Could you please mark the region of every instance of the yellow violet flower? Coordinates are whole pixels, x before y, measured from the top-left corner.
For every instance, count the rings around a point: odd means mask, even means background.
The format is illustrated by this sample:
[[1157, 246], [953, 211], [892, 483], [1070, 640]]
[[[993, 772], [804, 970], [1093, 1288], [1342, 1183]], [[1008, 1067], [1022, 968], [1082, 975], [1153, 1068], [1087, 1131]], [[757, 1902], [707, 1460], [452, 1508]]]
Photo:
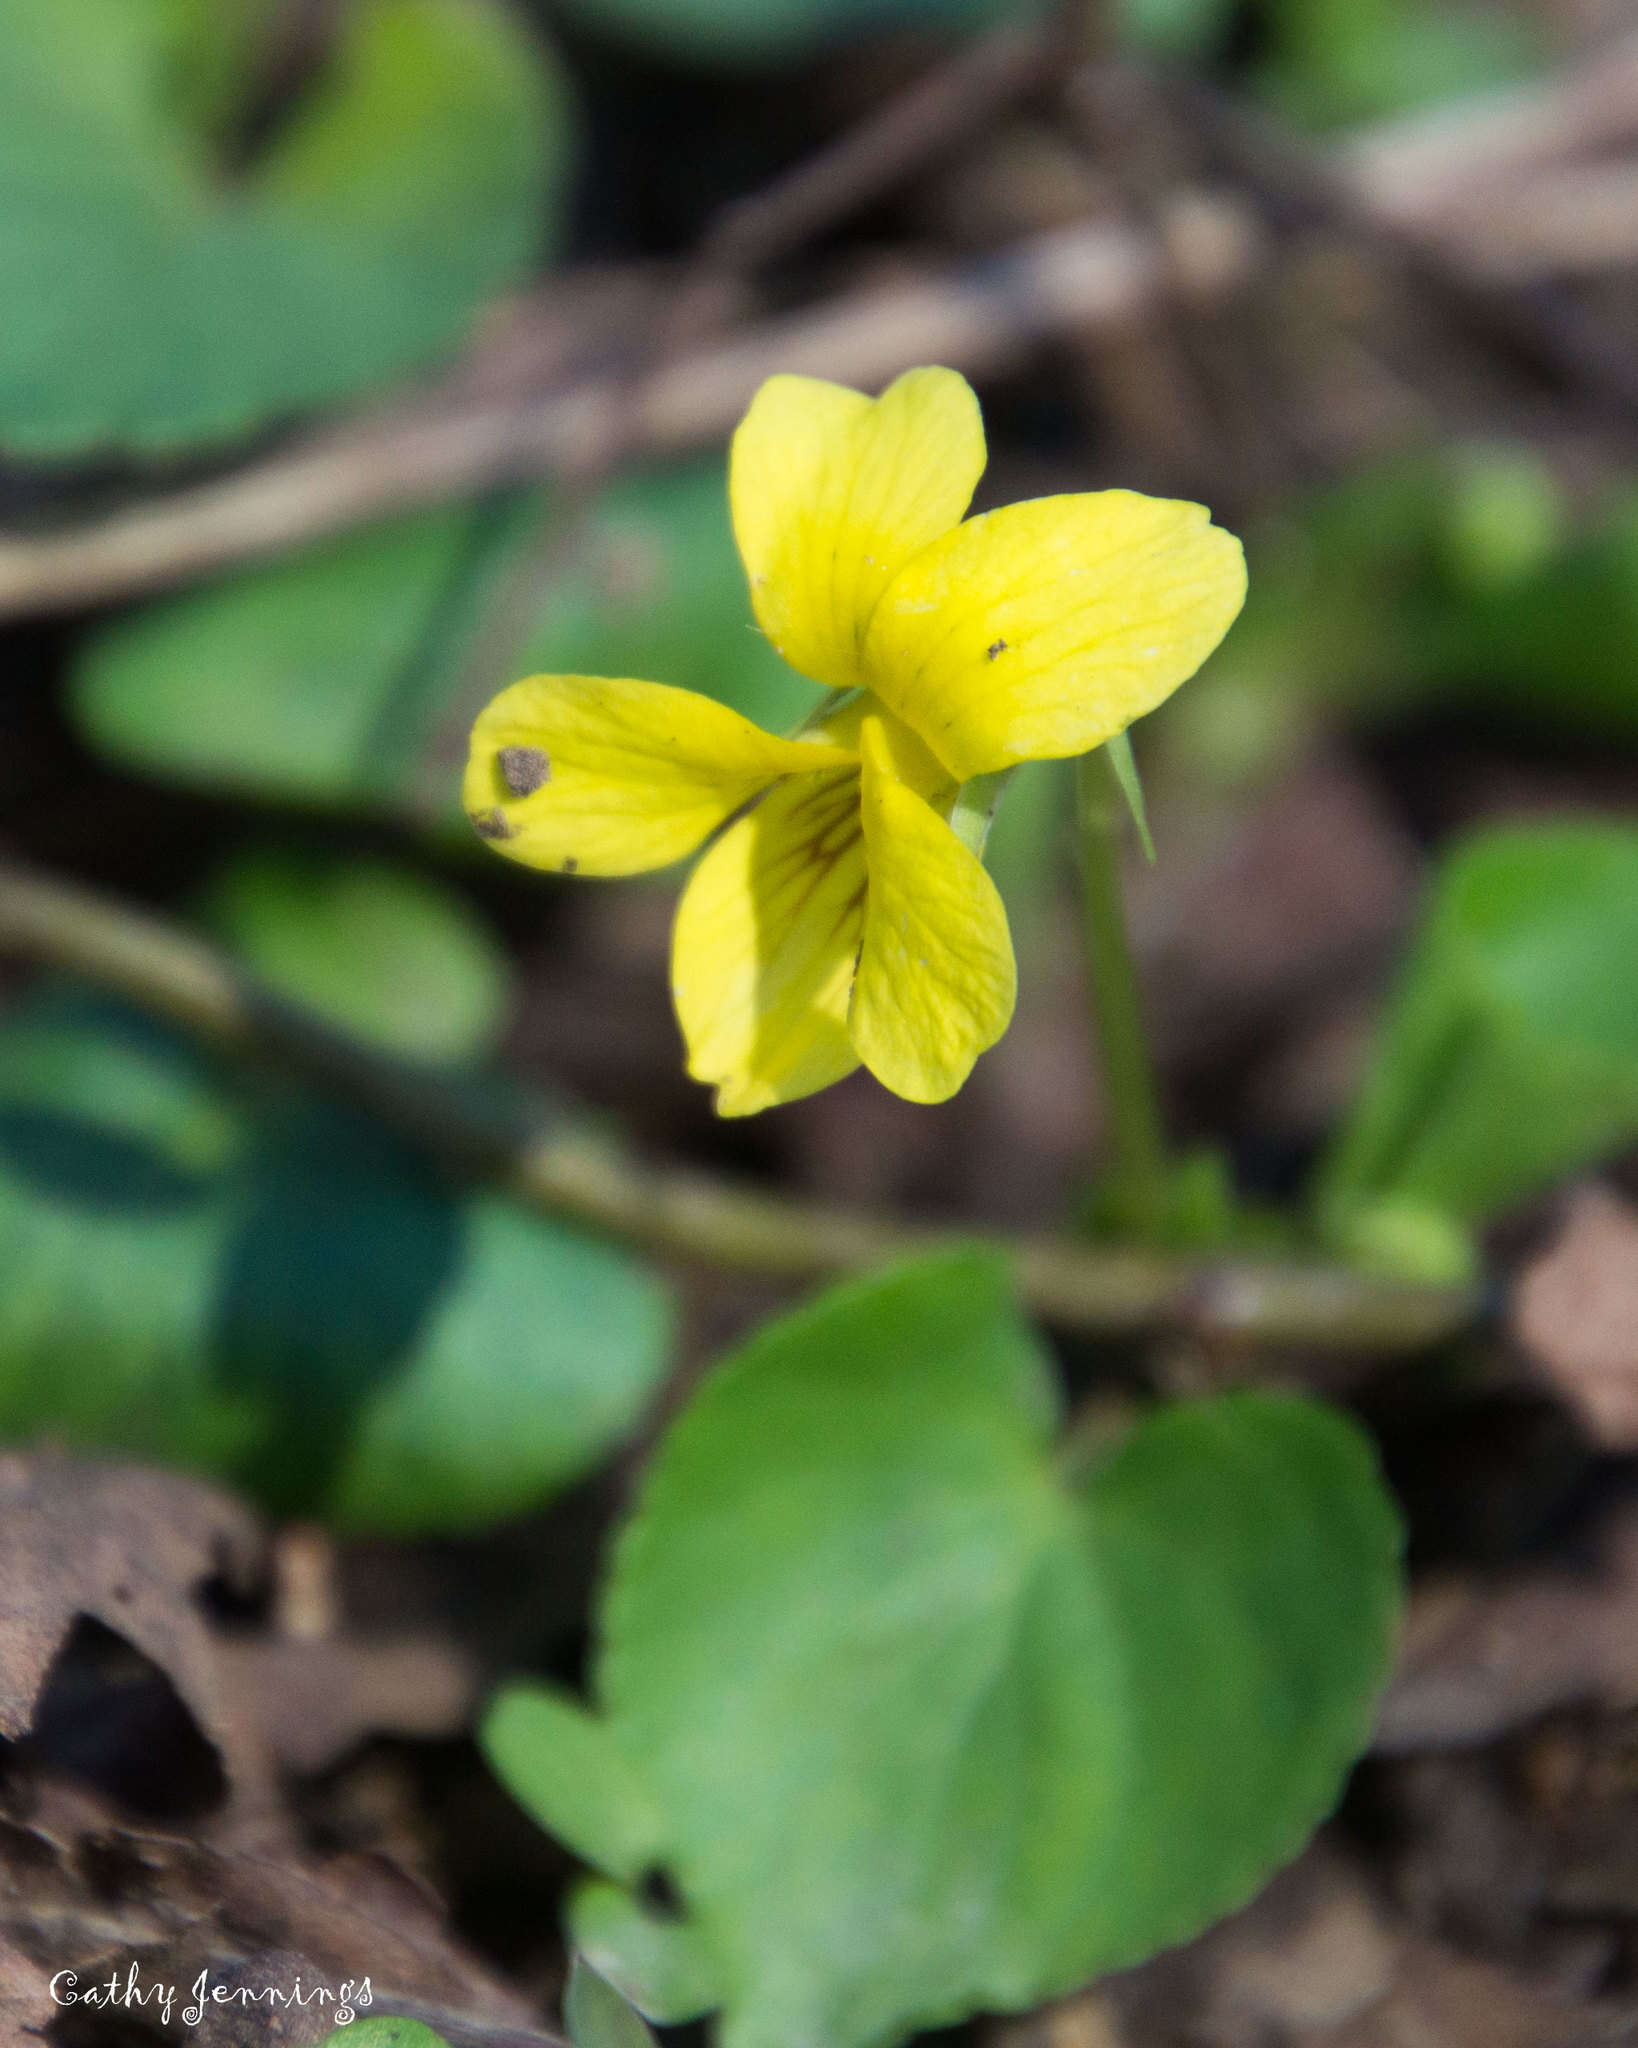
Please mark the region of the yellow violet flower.
[[817, 1091], [864, 1063], [889, 1088], [919, 1103], [947, 1099], [1011, 1021], [1016, 974], [1004, 907], [978, 856], [950, 824], [963, 785], [1023, 761], [1081, 755], [1117, 735], [1193, 674], [1240, 610], [1246, 582], [1240, 546], [1198, 506], [1115, 490], [1034, 500], [964, 519], [986, 457], [977, 398], [956, 372], [929, 367], [904, 374], [878, 399], [808, 377], [778, 376], [763, 384], [733, 439], [729, 481], [733, 524], [759, 625], [793, 669], [846, 695], [812, 728], [778, 739], [712, 699], [650, 681], [536, 676], [504, 690], [476, 721], [463, 799], [477, 829], [507, 856], [541, 868], [609, 877], [658, 868], [689, 854], [720, 829], [684, 889], [673, 934], [673, 993], [693, 1077], [716, 1086], [719, 1113], [740, 1116]]

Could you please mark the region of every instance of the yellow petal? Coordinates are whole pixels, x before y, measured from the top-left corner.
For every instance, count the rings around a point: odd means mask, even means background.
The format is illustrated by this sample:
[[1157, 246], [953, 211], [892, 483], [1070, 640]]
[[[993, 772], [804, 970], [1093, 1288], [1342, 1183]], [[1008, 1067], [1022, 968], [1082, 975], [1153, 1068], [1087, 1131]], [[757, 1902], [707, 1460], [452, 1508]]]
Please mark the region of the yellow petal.
[[664, 866], [689, 854], [734, 811], [782, 775], [851, 762], [850, 752], [821, 744], [773, 738], [735, 712], [697, 693], [650, 682], [577, 676], [537, 676], [515, 684], [495, 698], [475, 722], [462, 799], [476, 829], [503, 854], [532, 866], [604, 876], [630, 874]]
[[906, 372], [877, 400], [821, 380], [782, 374], [763, 383], [733, 439], [729, 501], [757, 620], [786, 661], [806, 676], [841, 689], [861, 682], [859, 650], [880, 593], [910, 556], [960, 521], [985, 463], [983, 428], [975, 395], [962, 377], [947, 369], [925, 368]]
[[999, 1039], [1011, 1019], [1016, 991], [1015, 964], [1002, 900], [984, 867], [923, 798], [896, 777], [878, 720], [867, 719], [862, 730], [862, 817], [869, 870], [868, 908], [849, 1021], [852, 1042], [866, 1065], [891, 1090], [915, 1102], [942, 1102], [961, 1087], [978, 1055]]
[[718, 1086], [717, 1112], [737, 1117], [806, 1095], [839, 1080], [859, 1063], [847, 1033], [847, 1009], [863, 924], [866, 879], [856, 768], [783, 782], [707, 851], [682, 895], [673, 936], [673, 995], [694, 1078]]
[[1212, 651], [1239, 611], [1246, 587], [1240, 542], [1213, 525], [1203, 506], [1111, 491], [1027, 501], [976, 518], [921, 551], [896, 577], [876, 608], [866, 649], [869, 684], [962, 780], [1024, 761], [1079, 755], [1102, 744], [1165, 699]]

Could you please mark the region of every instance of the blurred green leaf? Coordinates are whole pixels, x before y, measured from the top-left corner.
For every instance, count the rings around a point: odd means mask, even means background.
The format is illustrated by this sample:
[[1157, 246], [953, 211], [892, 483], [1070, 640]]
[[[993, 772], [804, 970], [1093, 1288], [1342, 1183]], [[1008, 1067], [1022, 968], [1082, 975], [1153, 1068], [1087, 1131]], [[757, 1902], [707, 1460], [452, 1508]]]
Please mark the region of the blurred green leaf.
[[1283, 112], [1309, 126], [1322, 127], [1370, 121], [1451, 99], [1487, 92], [1516, 81], [1544, 57], [1544, 37], [1523, 8], [1472, 0], [1460, 5], [1447, 0], [1273, 0], [1268, 10], [1270, 51], [1260, 81]]
[[263, 983], [365, 1041], [395, 1054], [444, 1062], [477, 1062], [492, 1050], [505, 1019], [510, 971], [504, 951], [463, 896], [429, 876], [381, 860], [260, 851], [241, 855], [214, 879], [206, 895], [204, 919]]
[[[613, 1742], [665, 1817], [667, 1861], [723, 1989], [725, 2048], [781, 2048], [795, 2039], [853, 2048], [983, 2009], [1022, 2008], [1177, 1940], [1244, 1900], [1327, 1812], [1363, 1739], [1388, 1660], [1397, 1596], [1398, 1527], [1362, 1437], [1341, 1416], [1298, 1399], [1244, 1394], [1157, 1413], [1078, 1474], [1054, 1457], [1056, 1402], [1048, 1363], [1016, 1315], [999, 1262], [973, 1253], [917, 1263], [837, 1290], [761, 1333], [706, 1380], [660, 1446], [618, 1547], [602, 1609], [598, 1692]], [[621, 1978], [617, 1916], [602, 1913], [604, 1969]], [[522, 1771], [549, 1808], [556, 1772], [545, 1758]], [[644, 1979], [644, 1933], [629, 1975]]]
[[1459, 702], [1502, 707], [1523, 726], [1638, 741], [1638, 499], [1628, 495], [1616, 504], [1594, 531], [1544, 557], [1531, 575], [1495, 579], [1484, 587], [1469, 586], [1426, 623], [1425, 658]]
[[[118, 762], [207, 787], [377, 809], [412, 806], [428, 752], [465, 738], [459, 729], [481, 706], [454, 703], [485, 600], [530, 545], [543, 512], [533, 494], [486, 506], [429, 513], [335, 542], [148, 608], [91, 636], [72, 682], [74, 709], [90, 740]], [[559, 553], [541, 597], [541, 615], [506, 678], [536, 671], [644, 676], [714, 695], [775, 731], [789, 727], [809, 709], [817, 691], [788, 670], [752, 623], [745, 581], [732, 538], [720, 461], [641, 473], [612, 485]], [[457, 764], [444, 779], [451, 820], [459, 818]]]
[[321, 2048], [450, 2048], [445, 2038], [420, 2021], [387, 2015], [357, 2019], [333, 2030]]
[[1214, 785], [1254, 783], [1304, 744], [1318, 718], [1330, 712], [1375, 725], [1426, 709], [1467, 709], [1488, 717], [1500, 709], [1521, 730], [1638, 739], [1638, 497], [1622, 498], [1582, 537], [1571, 534], [1556, 479], [1537, 454], [1519, 445], [1458, 445], [1376, 466], [1299, 501], [1246, 536], [1251, 587], [1244, 612], [1221, 648], [1154, 721], [1157, 744], [1168, 768]]
[[271, 9], [202, 8], [196, 0], [0, 0], [0, 400], [0, 445], [54, 458], [109, 447], [160, 454], [242, 433], [260, 422], [354, 394], [458, 344], [483, 301], [530, 269], [568, 164], [565, 95], [538, 42], [495, 0], [359, 0], [339, 13], [338, 41], [322, 73], [252, 164], [239, 171], [223, 165], [214, 132]]
[[654, 2037], [645, 2022], [621, 1994], [595, 1971], [580, 1954], [573, 1956], [564, 2004], [564, 2021], [573, 2048], [655, 2048]]
[[664, 1830], [660, 1815], [606, 1724], [566, 1694], [536, 1684], [505, 1687], [489, 1707], [480, 1735], [485, 1755], [520, 1803], [543, 1825], [552, 1825], [584, 1860], [624, 1880], [637, 1881], [662, 1852]]
[[621, 1885], [590, 1879], [575, 1888], [568, 1906], [568, 1931], [573, 1944], [644, 2015], [658, 2025], [684, 2024], [714, 2011], [723, 2001], [720, 1975], [698, 1926], [649, 1908]]
[[1320, 1210], [1333, 1241], [1386, 1248], [1397, 1237], [1423, 1269], [1437, 1253], [1440, 1219], [1448, 1248], [1449, 1222], [1480, 1223], [1638, 1135], [1638, 830], [1588, 821], [1497, 829], [1478, 834], [1446, 858], [1438, 874], [1365, 1088], [1320, 1173]]
[[1117, 0], [1114, 18], [1122, 40], [1147, 53], [1168, 60], [1206, 60], [1218, 50], [1231, 30], [1239, 0]]
[[374, 1126], [312, 1101], [250, 1091], [219, 1078], [182, 1045], [141, 1020], [58, 998], [34, 1004], [0, 1031], [0, 1427], [207, 1468], [248, 1487], [280, 1511], [322, 1514], [349, 1526], [410, 1531], [478, 1525], [533, 1505], [591, 1465], [633, 1427], [666, 1362], [669, 1315], [659, 1284], [626, 1255], [490, 1196], [459, 1194]]
[[672, 59], [741, 67], [791, 63], [833, 44], [868, 34], [911, 29], [949, 36], [1014, 18], [1028, 19], [1041, 11], [1040, 0], [569, 0], [574, 12], [590, 23]]

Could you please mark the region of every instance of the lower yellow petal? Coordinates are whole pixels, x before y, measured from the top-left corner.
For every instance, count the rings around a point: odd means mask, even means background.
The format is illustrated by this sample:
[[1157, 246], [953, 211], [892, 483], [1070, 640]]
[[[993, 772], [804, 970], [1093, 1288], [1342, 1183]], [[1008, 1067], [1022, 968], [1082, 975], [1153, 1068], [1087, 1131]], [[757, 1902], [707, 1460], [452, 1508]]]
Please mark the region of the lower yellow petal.
[[875, 609], [865, 651], [868, 686], [906, 721], [961, 781], [1027, 760], [1081, 755], [1105, 742], [1165, 699], [1214, 649], [1244, 602], [1245, 572], [1240, 544], [1196, 504], [1112, 491], [1025, 501], [973, 519], [918, 552], [895, 577]]
[[853, 1046], [874, 1075], [893, 1091], [916, 1102], [940, 1102], [958, 1091], [979, 1054], [1000, 1039], [1012, 1017], [1017, 975], [1004, 906], [983, 865], [925, 800], [896, 776], [879, 720], [867, 717], [862, 728], [861, 811], [869, 871], [868, 907], [849, 1020]]
[[781, 782], [748, 816], [736, 822], [699, 862], [679, 905], [673, 940], [673, 995], [694, 1078], [716, 1086], [719, 1114], [741, 1116], [815, 1092], [841, 1078], [859, 1064], [847, 1031], [848, 1001], [863, 928], [866, 875], [856, 769]]
[[632, 874], [666, 865], [689, 854], [734, 811], [782, 775], [851, 762], [851, 752], [815, 742], [773, 738], [737, 713], [697, 693], [641, 680], [539, 675], [515, 684], [496, 697], [476, 720], [462, 798], [475, 828], [503, 854], [531, 866], [603, 876]]

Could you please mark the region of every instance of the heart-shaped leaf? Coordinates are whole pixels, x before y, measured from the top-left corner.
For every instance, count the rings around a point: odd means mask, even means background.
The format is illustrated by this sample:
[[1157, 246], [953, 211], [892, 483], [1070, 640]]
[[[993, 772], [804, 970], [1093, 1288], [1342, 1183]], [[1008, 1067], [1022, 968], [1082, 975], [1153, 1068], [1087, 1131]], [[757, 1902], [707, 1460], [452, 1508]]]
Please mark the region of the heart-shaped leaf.
[[[477, 702], [455, 702], [485, 598], [529, 543], [542, 511], [536, 493], [499, 503], [427, 513], [328, 544], [146, 609], [92, 636], [73, 681], [74, 710], [92, 742], [116, 760], [157, 774], [229, 790], [380, 809], [412, 805], [436, 743], [454, 733], [458, 748], [444, 781], [451, 818], [458, 818], [458, 762]], [[562, 551], [542, 596], [540, 616], [511, 671], [645, 676], [709, 693], [777, 732], [804, 715], [816, 691], [788, 670], [752, 622], [744, 576], [731, 536], [722, 466], [710, 461], [634, 475], [608, 488]]]
[[1321, 1208], [1334, 1235], [1354, 1238], [1365, 1215], [1413, 1220], [1419, 1214], [1478, 1223], [1638, 1135], [1638, 831], [1614, 823], [1580, 822], [1495, 829], [1475, 835], [1442, 864], [1366, 1086], [1321, 1172]]
[[509, 971], [504, 951], [470, 905], [456, 892], [426, 874], [380, 860], [259, 851], [242, 854], [211, 882], [204, 907], [205, 919], [264, 985], [322, 1015], [344, 1030], [394, 1053], [439, 1062], [477, 1061], [492, 1051], [506, 1015]]
[[407, 1530], [475, 1526], [535, 1504], [588, 1467], [633, 1427], [666, 1362], [669, 1315], [660, 1285], [627, 1255], [488, 1195], [461, 1194], [373, 1126], [313, 1101], [249, 1091], [216, 1075], [185, 1047], [141, 1020], [57, 999], [39, 1001], [0, 1029], [0, 1433], [46, 1431], [62, 1440], [202, 1467], [247, 1487], [279, 1510], [322, 1514], [354, 1527]]
[[551, 203], [568, 163], [565, 106], [543, 46], [496, 0], [356, 0], [341, 10], [330, 59], [254, 162], [235, 171], [222, 162], [221, 108], [277, 17], [266, 0], [231, 9], [182, 0], [0, 0], [0, 385], [0, 446], [57, 457], [110, 446], [143, 453], [177, 450], [357, 392], [457, 344], [485, 298], [525, 274], [541, 251]]
[[[1246, 1393], [1156, 1413], [1086, 1471], [1056, 1450], [1053, 1382], [992, 1258], [962, 1254], [849, 1285], [761, 1334], [707, 1379], [661, 1445], [617, 1552], [603, 1607], [598, 1692], [612, 1742], [664, 1820], [664, 1858], [716, 1973], [728, 2048], [857, 2048], [982, 2009], [1022, 2007], [1181, 1938], [1242, 1901], [1327, 1812], [1362, 1741], [1388, 1656], [1397, 1599], [1398, 1526], [1361, 1436], [1339, 1415], [1303, 1400]], [[505, 1770], [536, 1811], [569, 1811], [566, 1766], [545, 1742], [522, 1762], [515, 1741]], [[646, 1954], [618, 1955], [618, 1915], [600, 1909], [598, 1966], [640, 2002]]]

